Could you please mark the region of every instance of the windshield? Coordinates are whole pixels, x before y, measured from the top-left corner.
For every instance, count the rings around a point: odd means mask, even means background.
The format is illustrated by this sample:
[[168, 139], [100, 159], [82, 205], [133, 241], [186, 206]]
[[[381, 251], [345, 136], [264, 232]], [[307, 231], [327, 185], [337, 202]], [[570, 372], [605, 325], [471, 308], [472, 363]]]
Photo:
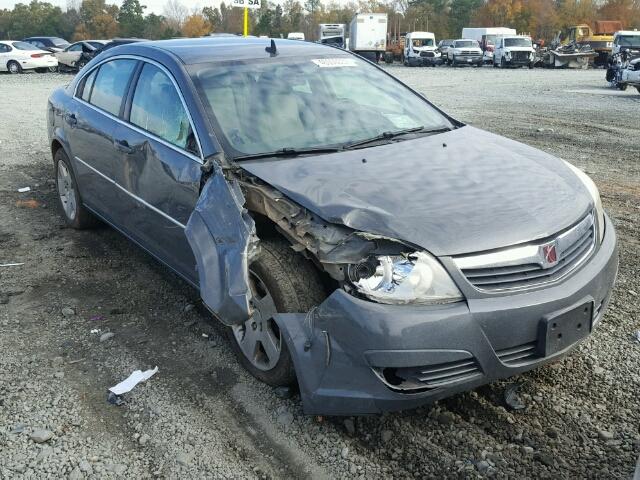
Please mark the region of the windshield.
[[617, 43], [619, 46], [623, 46], [636, 47], [640, 46], [640, 35], [629, 35], [627, 36], [621, 36], [617, 37]]
[[51, 40], [54, 46], [58, 48], [66, 48], [69, 44], [66, 40], [59, 38], [51, 38]]
[[413, 39], [412, 42], [413, 47], [415, 47], [434, 46], [434, 40], [429, 38], [430, 39]]
[[13, 47], [14, 47], [19, 50], [24, 50], [28, 51], [37, 50], [37, 47], [29, 43], [19, 41], [21, 42], [14, 42], [12, 43]]
[[505, 38], [504, 43], [506, 48], [507, 47], [531, 47], [532, 43], [530, 39], [524, 38]]
[[478, 47], [478, 43], [475, 41], [470, 40], [467, 40], [463, 41], [456, 41], [455, 43], [455, 47], [458, 48], [469, 48]]
[[263, 153], [286, 149], [314, 148], [343, 145], [366, 140], [384, 133], [419, 127], [427, 129], [450, 128], [452, 123], [423, 99], [374, 66], [352, 56], [337, 55], [329, 58], [303, 57], [225, 62], [193, 65], [190, 70], [198, 91], [226, 147], [230, 147], [234, 156]]

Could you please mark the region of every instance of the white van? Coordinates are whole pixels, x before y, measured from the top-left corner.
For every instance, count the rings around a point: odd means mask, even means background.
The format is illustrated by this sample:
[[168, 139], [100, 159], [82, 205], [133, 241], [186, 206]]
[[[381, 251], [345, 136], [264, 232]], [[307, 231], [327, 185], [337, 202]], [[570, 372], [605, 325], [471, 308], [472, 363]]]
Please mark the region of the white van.
[[622, 30], [615, 33], [614, 36], [612, 50], [612, 55], [619, 53], [622, 49], [626, 49], [634, 51], [640, 51], [640, 31], [636, 30], [630, 31], [624, 31]]
[[509, 35], [499, 37], [495, 46], [493, 66], [504, 68], [510, 66], [526, 66], [531, 69], [533, 67], [535, 59], [535, 50], [533, 46], [531, 38], [527, 36], [520, 36]]
[[421, 32], [410, 32], [406, 34], [403, 56], [405, 66], [420, 66], [429, 65], [434, 66], [442, 63], [442, 56], [437, 47], [434, 33], [428, 32]]
[[504, 27], [482, 27], [480, 28], [463, 28], [462, 33], [462, 38], [476, 40], [479, 44], [483, 52], [483, 59], [485, 63], [493, 63], [494, 50], [500, 36], [507, 35], [517, 35], [517, 31], [515, 29]]

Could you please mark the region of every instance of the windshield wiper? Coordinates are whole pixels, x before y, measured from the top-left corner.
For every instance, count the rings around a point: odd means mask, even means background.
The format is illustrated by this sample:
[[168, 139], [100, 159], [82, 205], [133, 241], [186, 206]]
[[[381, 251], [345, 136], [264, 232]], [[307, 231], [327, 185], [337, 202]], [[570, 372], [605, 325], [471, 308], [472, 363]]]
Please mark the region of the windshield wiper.
[[427, 134], [444, 133], [453, 129], [449, 127], [443, 127], [431, 129], [425, 129], [423, 126], [400, 130], [384, 132], [376, 136], [360, 141], [344, 144], [343, 145], [343, 149], [351, 149], [356, 148], [384, 140], [390, 140], [407, 134], [416, 133], [429, 133]]
[[235, 156], [233, 160], [244, 160], [275, 157], [294, 157], [300, 155], [318, 153], [335, 153], [343, 150], [343, 147], [315, 147], [293, 148], [284, 148], [269, 152], [265, 152]]

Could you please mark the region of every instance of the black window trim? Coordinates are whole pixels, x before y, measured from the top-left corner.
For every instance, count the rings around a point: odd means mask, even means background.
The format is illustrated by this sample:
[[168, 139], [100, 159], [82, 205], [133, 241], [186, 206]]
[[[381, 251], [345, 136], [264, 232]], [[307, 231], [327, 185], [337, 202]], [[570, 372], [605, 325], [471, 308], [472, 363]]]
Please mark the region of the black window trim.
[[[164, 66], [156, 61], [147, 58], [134, 55], [117, 55], [103, 60], [94, 67], [90, 69], [83, 69], [81, 77], [76, 84], [73, 91], [73, 96], [75, 100], [98, 112], [111, 118], [117, 122], [142, 134], [184, 155], [200, 164], [204, 163], [203, 151], [199, 136], [194, 123], [191, 113], [187, 107], [183, 94], [171, 72]], [[131, 76], [120, 110], [121, 115], [124, 111], [122, 107], [126, 107], [126, 103], [133, 94], [135, 85], [132, 81], [135, 77], [136, 83], [144, 63], [148, 63], [157, 67], [168, 76], [177, 92], [187, 116], [196, 141], [198, 151], [197, 155], [171, 143], [150, 132], [143, 129], [127, 121], [124, 117], [116, 116], [80, 98], [87, 78], [92, 72], [98, 69], [104, 64], [119, 59], [124, 59], [135, 60], [139, 63], [134, 70]]]

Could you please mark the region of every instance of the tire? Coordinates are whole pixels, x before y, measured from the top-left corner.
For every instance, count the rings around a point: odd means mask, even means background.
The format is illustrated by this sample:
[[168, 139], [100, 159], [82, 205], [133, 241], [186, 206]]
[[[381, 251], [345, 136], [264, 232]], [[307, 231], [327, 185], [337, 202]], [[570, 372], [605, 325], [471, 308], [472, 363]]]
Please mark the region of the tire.
[[18, 74], [22, 73], [23, 70], [21, 66], [17, 61], [12, 60], [7, 63], [7, 70], [12, 74]]
[[625, 83], [617, 83], [616, 87], [618, 87], [616, 88], [622, 91], [624, 91], [626, 90], [628, 85]]
[[505, 67], [506, 69], [506, 62], [504, 57], [502, 57], [500, 63], [500, 67], [504, 69]]
[[534, 68], [534, 66], [533, 62], [530, 62], [528, 65], [528, 67], [530, 70]]
[[[320, 304], [326, 297], [325, 291], [317, 271], [310, 261], [292, 250], [287, 242], [279, 238], [269, 238], [261, 241], [261, 251], [250, 266], [250, 277], [256, 310], [253, 317], [242, 325], [226, 328], [232, 348], [242, 366], [256, 378], [272, 386], [288, 386], [294, 384], [296, 380], [295, 369], [284, 338], [273, 319], [263, 319], [274, 314], [266, 313], [264, 317], [259, 316], [261, 311], [269, 312], [274, 310], [279, 313], [293, 313], [308, 312], [312, 307]], [[279, 349], [271, 347], [274, 356], [270, 359], [261, 337], [267, 343], [270, 337]], [[253, 351], [253, 357], [248, 357]]]
[[77, 70], [80, 71], [86, 66], [88, 62], [86, 60], [82, 59], [78, 61], [75, 66], [76, 66]]
[[457, 65], [456, 58], [455, 60], [455, 55], [454, 55], [452, 60], [451, 61], [451, 65], [454, 67], [458, 66]]
[[57, 73], [58, 71], [58, 66], [54, 66], [56, 67], [48, 67], [48, 72], [51, 73]]
[[97, 219], [82, 205], [81, 199], [78, 191], [76, 179], [67, 156], [62, 148], [59, 148], [54, 155], [54, 173], [58, 195], [58, 201], [61, 212], [67, 224], [73, 228], [78, 229], [85, 229], [93, 227], [98, 223]]

